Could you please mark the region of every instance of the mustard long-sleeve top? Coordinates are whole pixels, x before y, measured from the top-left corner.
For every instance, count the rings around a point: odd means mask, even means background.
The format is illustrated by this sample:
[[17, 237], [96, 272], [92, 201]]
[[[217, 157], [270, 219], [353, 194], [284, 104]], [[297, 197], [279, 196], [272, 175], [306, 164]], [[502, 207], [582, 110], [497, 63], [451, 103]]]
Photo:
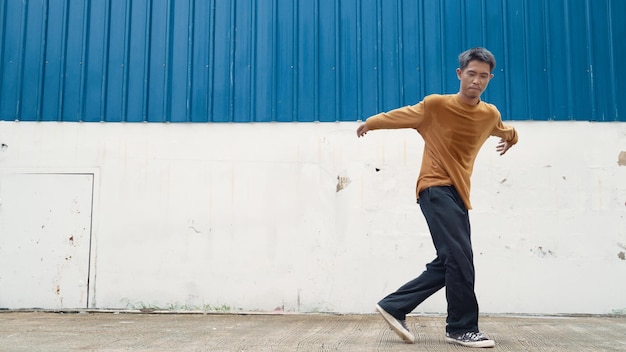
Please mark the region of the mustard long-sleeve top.
[[490, 136], [497, 136], [513, 144], [517, 143], [518, 137], [516, 130], [512, 127], [503, 124], [499, 112], [495, 106], [481, 101], [476, 105], [469, 105], [461, 101], [455, 93], [450, 95], [429, 95], [417, 104], [374, 115], [366, 120], [366, 124], [369, 130], [386, 129], [412, 128], [417, 130], [424, 140], [425, 144], [420, 172], [416, 187], [416, 192], [418, 199], [420, 191], [433, 186], [454, 186], [462, 199], [467, 209], [471, 209], [470, 197], [471, 177], [476, 156], [484, 143]]

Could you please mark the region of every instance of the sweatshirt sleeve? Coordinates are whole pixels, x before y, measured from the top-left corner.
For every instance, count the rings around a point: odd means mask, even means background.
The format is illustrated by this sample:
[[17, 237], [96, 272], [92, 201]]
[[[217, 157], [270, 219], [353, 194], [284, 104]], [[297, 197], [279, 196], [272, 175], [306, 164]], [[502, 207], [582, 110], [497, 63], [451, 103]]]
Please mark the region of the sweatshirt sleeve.
[[498, 122], [494, 128], [491, 132], [491, 135], [499, 137], [513, 145], [518, 142], [518, 135], [516, 130], [511, 126], [503, 124], [502, 120], [499, 117]]
[[390, 129], [411, 128], [418, 129], [424, 120], [424, 103], [423, 101], [415, 105], [403, 107], [369, 117], [366, 121], [366, 124], [369, 130], [384, 129]]

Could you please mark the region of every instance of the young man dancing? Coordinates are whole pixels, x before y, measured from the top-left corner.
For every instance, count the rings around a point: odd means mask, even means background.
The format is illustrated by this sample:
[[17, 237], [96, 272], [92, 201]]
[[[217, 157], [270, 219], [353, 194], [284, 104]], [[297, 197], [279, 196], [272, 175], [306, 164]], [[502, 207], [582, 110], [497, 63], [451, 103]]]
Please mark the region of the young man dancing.
[[479, 310], [474, 288], [475, 274], [468, 211], [471, 207], [470, 200], [470, 179], [476, 157], [481, 147], [490, 136], [501, 137], [495, 151], [503, 155], [519, 140], [515, 129], [502, 123], [499, 111], [495, 106], [481, 101], [480, 97], [493, 76], [492, 72], [496, 64], [493, 54], [484, 48], [473, 48], [459, 54], [459, 67], [456, 71], [460, 84], [459, 93], [447, 95], [429, 95], [416, 105], [401, 108], [372, 116], [357, 128], [357, 136], [362, 137], [371, 130], [386, 129], [412, 128], [419, 132], [425, 143], [421, 168], [416, 187], [417, 199], [428, 225], [437, 255], [433, 261], [427, 264], [424, 272], [378, 302], [376, 308], [393, 330], [407, 343], [415, 343], [415, 338], [405, 324], [406, 316], [427, 298], [445, 286], [447, 303], [446, 341], [469, 347], [493, 347], [495, 342], [479, 331], [478, 324]]

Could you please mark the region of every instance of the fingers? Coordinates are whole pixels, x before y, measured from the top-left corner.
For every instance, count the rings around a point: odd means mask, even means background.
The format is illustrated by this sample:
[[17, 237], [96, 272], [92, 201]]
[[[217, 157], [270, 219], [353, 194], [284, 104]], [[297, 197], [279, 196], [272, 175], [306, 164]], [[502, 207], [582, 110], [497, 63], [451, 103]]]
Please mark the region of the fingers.
[[504, 155], [512, 146], [509, 142], [503, 140], [502, 139], [498, 145], [497, 144], [496, 151], [500, 153], [500, 155]]
[[363, 124], [361, 124], [357, 129], [356, 134], [357, 132], [357, 137], [361, 137], [365, 135], [369, 130], [366, 125], [365, 123]]

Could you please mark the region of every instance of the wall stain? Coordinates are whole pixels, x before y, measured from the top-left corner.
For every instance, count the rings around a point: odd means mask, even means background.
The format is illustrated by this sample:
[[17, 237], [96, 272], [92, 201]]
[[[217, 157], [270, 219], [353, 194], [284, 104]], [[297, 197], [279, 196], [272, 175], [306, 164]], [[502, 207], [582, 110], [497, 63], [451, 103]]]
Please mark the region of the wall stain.
[[195, 226], [195, 221], [196, 220], [192, 219], [190, 221], [190, 226], [187, 227], [192, 230], [197, 234], [201, 233], [203, 231], [198, 230]]
[[539, 246], [534, 249], [531, 249], [529, 250], [540, 258], [551, 257], [556, 257], [556, 253], [548, 249], [543, 249], [543, 247], [541, 246]]
[[623, 252], [619, 252], [618, 254], [618, 258], [622, 260], [626, 260], [626, 253], [622, 251]]
[[338, 183], [337, 184], [336, 188], [336, 192], [338, 192], [346, 188], [351, 182], [351, 181], [348, 177], [342, 176], [337, 176]]
[[621, 151], [618, 156], [618, 165], [621, 166], [626, 166], [626, 151]]

